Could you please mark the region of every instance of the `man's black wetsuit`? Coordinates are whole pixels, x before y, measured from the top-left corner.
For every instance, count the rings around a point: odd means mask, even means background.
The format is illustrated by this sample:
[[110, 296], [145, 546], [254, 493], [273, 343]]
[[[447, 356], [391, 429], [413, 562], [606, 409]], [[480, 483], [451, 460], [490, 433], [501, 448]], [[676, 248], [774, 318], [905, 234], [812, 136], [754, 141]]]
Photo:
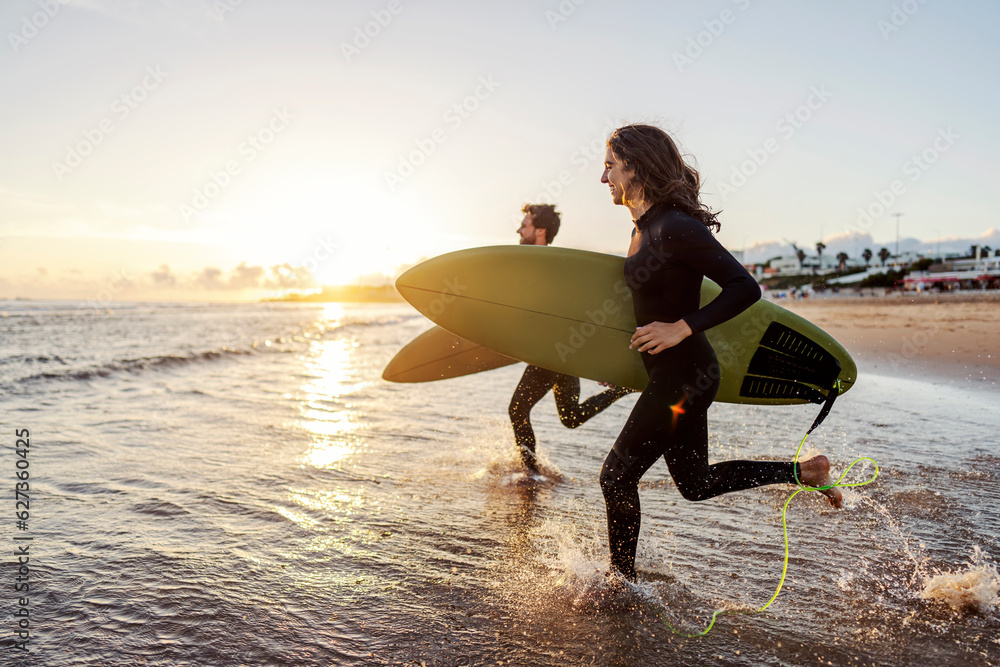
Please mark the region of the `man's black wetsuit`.
[[[795, 483], [793, 462], [731, 461], [708, 465], [707, 411], [719, 387], [719, 366], [704, 331], [739, 314], [760, 298], [760, 287], [736, 259], [725, 250], [703, 223], [670, 206], [658, 205], [648, 210], [636, 223], [641, 237], [639, 249], [625, 261], [625, 277], [632, 293], [637, 324], [642, 326], [655, 321], [670, 323], [684, 319], [694, 333], [677, 345], [655, 354], [641, 353], [650, 379], [601, 469], [601, 484], [606, 502], [612, 566], [630, 579], [635, 580], [634, 562], [641, 518], [638, 490], [639, 478], [662, 455], [678, 489], [687, 500], [704, 500], [724, 493], [775, 483]], [[698, 309], [703, 275], [721, 285], [723, 291], [702, 309]]]
[[580, 385], [579, 378], [544, 369], [533, 365], [528, 365], [512, 397], [509, 408], [509, 414], [518, 448], [525, 466], [532, 469], [538, 469], [535, 454], [536, 441], [530, 422], [530, 411], [544, 396], [549, 390], [553, 390], [558, 414], [562, 424], [568, 428], [575, 428], [602, 411], [619, 398], [630, 392], [626, 389], [612, 388], [595, 395], [580, 403]]

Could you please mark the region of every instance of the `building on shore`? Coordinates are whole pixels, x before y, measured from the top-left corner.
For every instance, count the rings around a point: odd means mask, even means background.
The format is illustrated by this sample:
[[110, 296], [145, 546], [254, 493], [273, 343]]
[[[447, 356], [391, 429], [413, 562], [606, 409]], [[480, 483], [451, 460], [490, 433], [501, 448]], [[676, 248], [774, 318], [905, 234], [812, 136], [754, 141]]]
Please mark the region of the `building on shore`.
[[961, 289], [1000, 289], [1000, 257], [989, 257], [958, 259], [931, 265], [926, 271], [912, 272], [903, 278], [903, 289], [921, 291], [932, 289], [942, 290]]

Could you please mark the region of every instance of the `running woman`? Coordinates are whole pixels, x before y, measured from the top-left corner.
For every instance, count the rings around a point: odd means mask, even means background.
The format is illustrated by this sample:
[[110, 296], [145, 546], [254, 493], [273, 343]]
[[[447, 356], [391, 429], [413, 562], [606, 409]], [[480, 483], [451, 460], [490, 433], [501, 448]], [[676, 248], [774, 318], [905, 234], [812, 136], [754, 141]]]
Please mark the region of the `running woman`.
[[[696, 502], [727, 493], [775, 483], [796, 484], [796, 477], [808, 486], [830, 485], [828, 458], [820, 455], [802, 463], [765, 461], [728, 461], [709, 465], [707, 413], [718, 389], [718, 363], [704, 332], [742, 312], [760, 298], [760, 287], [744, 268], [712, 235], [720, 226], [715, 214], [699, 200], [700, 178], [696, 170], [686, 164], [671, 137], [661, 129], [646, 125], [628, 125], [615, 130], [608, 140], [602, 182], [610, 187], [613, 203], [629, 208], [634, 225], [624, 271], [633, 299], [637, 327], [629, 348], [639, 350], [650, 379], [601, 469], [600, 481], [606, 504], [612, 569], [631, 581], [636, 581], [635, 556], [641, 520], [638, 482], [658, 458], [663, 457], [682, 497]], [[701, 283], [706, 275], [723, 289], [714, 300], [699, 309]], [[837, 487], [822, 491], [834, 507], [841, 507], [841, 494]]]

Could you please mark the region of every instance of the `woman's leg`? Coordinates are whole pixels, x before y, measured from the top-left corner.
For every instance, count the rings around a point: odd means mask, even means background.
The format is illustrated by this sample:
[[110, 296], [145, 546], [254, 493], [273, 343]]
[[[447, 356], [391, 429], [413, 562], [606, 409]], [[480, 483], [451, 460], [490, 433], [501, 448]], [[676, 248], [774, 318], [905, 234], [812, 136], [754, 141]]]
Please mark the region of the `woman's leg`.
[[603, 466], [600, 477], [600, 481], [606, 504], [609, 542], [612, 567], [633, 582], [636, 578], [634, 563], [641, 522], [641, 514], [638, 483], [642, 476], [662, 454], [670, 433], [670, 411], [661, 387], [651, 381], [639, 398]]
[[677, 419], [677, 426], [664, 451], [664, 457], [676, 486], [686, 500], [701, 501], [726, 493], [779, 483], [795, 483], [794, 464], [790, 462], [733, 460], [709, 465], [707, 415], [706, 409], [689, 409]]
[[693, 392], [690, 385], [682, 385], [671, 375], [654, 373], [607, 458], [601, 473], [601, 485], [606, 501], [612, 566], [629, 579], [635, 579], [634, 561], [641, 520], [638, 483], [642, 476], [660, 456], [664, 456], [671, 474], [681, 494], [688, 500], [703, 500], [724, 493], [775, 483], [795, 483], [794, 466], [791, 462], [748, 461], [731, 461], [712, 465], [708, 463], [707, 411], [715, 394], [714, 389]]

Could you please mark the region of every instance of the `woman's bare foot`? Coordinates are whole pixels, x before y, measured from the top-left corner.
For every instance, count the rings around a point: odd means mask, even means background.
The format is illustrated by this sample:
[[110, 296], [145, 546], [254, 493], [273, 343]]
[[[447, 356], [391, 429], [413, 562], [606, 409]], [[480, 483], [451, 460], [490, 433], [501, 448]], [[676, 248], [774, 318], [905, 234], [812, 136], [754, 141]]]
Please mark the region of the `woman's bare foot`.
[[[831, 486], [834, 482], [829, 473], [830, 465], [827, 457], [820, 455], [800, 463], [800, 479], [803, 484], [810, 487], [818, 487]], [[835, 487], [819, 491], [826, 496], [833, 508], [842, 508], [842, 494], [839, 488]]]

